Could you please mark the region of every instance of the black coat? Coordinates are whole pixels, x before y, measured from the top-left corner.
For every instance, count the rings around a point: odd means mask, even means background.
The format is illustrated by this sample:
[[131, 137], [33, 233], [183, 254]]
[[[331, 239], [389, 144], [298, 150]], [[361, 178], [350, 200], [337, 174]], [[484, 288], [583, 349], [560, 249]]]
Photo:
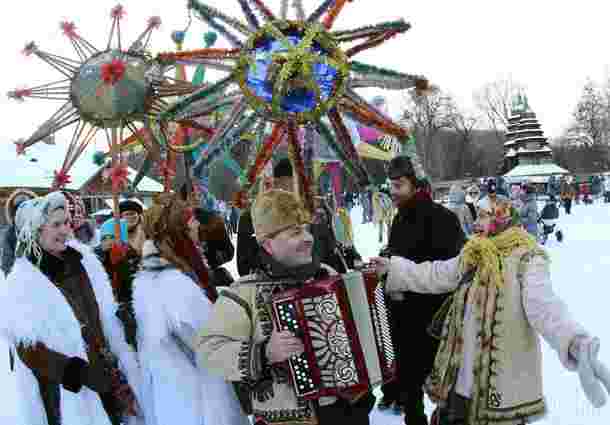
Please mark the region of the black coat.
[[[418, 263], [437, 260], [447, 260], [458, 255], [466, 240], [463, 230], [456, 215], [445, 207], [419, 194], [418, 199], [411, 201], [406, 207], [401, 207], [392, 224], [387, 251], [390, 255], [403, 257]], [[412, 406], [421, 396], [421, 388], [432, 367], [437, 348], [437, 342], [426, 332], [434, 316], [446, 299], [448, 295], [435, 295], [404, 292], [404, 301], [390, 303], [394, 306], [392, 313], [392, 330], [394, 342], [397, 347], [400, 393], [407, 393], [408, 404]]]
[[241, 214], [238, 225], [236, 255], [238, 274], [241, 276], [245, 276], [254, 272], [260, 265], [259, 246], [254, 235], [254, 231], [251, 214], [250, 210], [246, 210]]

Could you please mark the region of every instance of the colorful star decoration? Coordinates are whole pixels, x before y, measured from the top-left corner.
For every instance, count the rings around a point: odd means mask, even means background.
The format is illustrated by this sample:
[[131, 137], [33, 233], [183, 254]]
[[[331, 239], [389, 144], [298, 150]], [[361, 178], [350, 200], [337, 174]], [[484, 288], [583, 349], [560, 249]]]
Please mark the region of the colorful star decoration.
[[[166, 77], [148, 52], [152, 32], [162, 24], [159, 16], [149, 18], [145, 28], [133, 43], [123, 46], [121, 22], [127, 17], [124, 6], [118, 5], [109, 13], [112, 21], [107, 44], [102, 47], [95, 46], [80, 35], [74, 22], [64, 21], [60, 23], [60, 29], [74, 49], [75, 58], [64, 57], [44, 51], [34, 42], [28, 43], [22, 51], [25, 56], [35, 56], [49, 64], [61, 76], [58, 80], [33, 87], [16, 89], [8, 92], [8, 97], [20, 101], [27, 98], [60, 101], [61, 105], [33, 134], [18, 145], [18, 153], [38, 142], [50, 140], [55, 133], [67, 127], [74, 128], [61, 172], [67, 173], [78, 157], [101, 130], [107, 136], [109, 148], [121, 145], [123, 141], [134, 137], [141, 139], [141, 128], [148, 122], [155, 119], [168, 103], [163, 99], [192, 93], [196, 89], [193, 85]], [[142, 139], [141, 144], [156, 160], [160, 148]]]
[[[400, 20], [348, 30], [333, 31], [333, 25], [348, 4], [348, 0], [327, 0], [307, 16], [300, 0], [290, 0], [295, 17], [289, 18], [288, 0], [282, 0], [280, 13], [276, 15], [260, 0], [237, 0], [246, 21], [228, 16], [219, 10], [198, 0], [189, 0], [189, 9], [228, 41], [231, 48], [211, 48], [158, 55], [157, 59], [161, 65], [200, 64], [229, 73], [226, 77], [209, 86], [179, 100], [161, 113], [160, 120], [173, 120], [183, 123], [214, 114], [220, 108], [232, 108], [224, 117], [207, 145], [212, 146], [231, 140], [238, 144], [241, 134], [255, 129], [259, 136], [271, 134], [253, 159], [242, 183], [246, 190], [252, 186], [271, 157], [271, 151], [286, 139], [295, 158], [302, 158], [299, 136], [303, 127], [306, 140], [312, 140], [311, 133], [315, 132], [334, 148], [358, 183], [365, 185], [369, 182], [368, 174], [354, 147], [344, 116], [400, 139], [407, 139], [409, 131], [386, 117], [356, 92], [357, 88], [414, 89], [425, 91], [429, 84], [423, 76], [404, 74], [353, 60], [362, 51], [376, 47], [410, 28], [409, 24]], [[195, 174], [203, 172], [202, 166], [208, 160], [201, 156], [194, 167]]]

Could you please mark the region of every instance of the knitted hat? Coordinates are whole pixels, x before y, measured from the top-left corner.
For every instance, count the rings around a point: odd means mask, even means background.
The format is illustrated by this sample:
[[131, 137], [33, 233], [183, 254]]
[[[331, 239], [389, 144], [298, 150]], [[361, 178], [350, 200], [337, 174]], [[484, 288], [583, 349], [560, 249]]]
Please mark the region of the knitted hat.
[[299, 225], [309, 223], [311, 219], [310, 215], [297, 197], [291, 192], [278, 189], [275, 189], [259, 194], [252, 208], [252, 221], [256, 236], [259, 241], [295, 225]]
[[53, 212], [59, 209], [67, 210], [67, 200], [61, 192], [52, 192], [45, 196], [32, 199], [21, 203], [17, 211], [15, 218], [15, 222], [17, 233], [17, 240], [16, 255], [19, 256], [31, 254], [38, 259], [41, 258], [42, 252], [38, 241], [40, 229], [43, 225], [47, 223], [50, 216]]

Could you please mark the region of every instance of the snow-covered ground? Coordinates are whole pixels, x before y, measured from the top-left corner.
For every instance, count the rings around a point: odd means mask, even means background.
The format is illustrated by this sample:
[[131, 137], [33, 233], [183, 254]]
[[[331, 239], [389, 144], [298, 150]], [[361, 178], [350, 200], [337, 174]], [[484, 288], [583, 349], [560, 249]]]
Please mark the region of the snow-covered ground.
[[[592, 334], [601, 338], [600, 358], [610, 367], [610, 338], [609, 313], [610, 288], [605, 288], [604, 284], [610, 284], [610, 206], [598, 203], [592, 206], [576, 205], [571, 216], [562, 215], [559, 224], [565, 235], [564, 243], [558, 244], [552, 236], [547, 246], [552, 258], [552, 274], [555, 290], [568, 304], [573, 314]], [[578, 376], [563, 369], [555, 353], [544, 343], [543, 348], [543, 368], [545, 393], [549, 407], [549, 415], [538, 423], [542, 425], [606, 425], [610, 423], [610, 405], [600, 410], [591, 407], [580, 388]], [[14, 415], [15, 387], [14, 378], [8, 368], [8, 348], [0, 341], [0, 377], [2, 398], [0, 404], [0, 424], [11, 424]], [[360, 209], [354, 209], [353, 215], [355, 242], [363, 257], [376, 256], [380, 247], [377, 229], [371, 224], [362, 225]], [[372, 415], [372, 425], [398, 425], [403, 423], [402, 418], [375, 410]], [[427, 410], [430, 414], [434, 406], [427, 402]], [[236, 265], [231, 264], [229, 268], [234, 274]]]

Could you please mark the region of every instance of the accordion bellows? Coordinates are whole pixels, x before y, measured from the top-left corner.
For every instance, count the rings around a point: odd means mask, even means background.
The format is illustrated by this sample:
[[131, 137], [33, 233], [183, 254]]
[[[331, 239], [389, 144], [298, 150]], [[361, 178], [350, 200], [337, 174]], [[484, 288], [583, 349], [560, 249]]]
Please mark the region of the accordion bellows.
[[309, 283], [297, 289], [289, 290], [273, 296], [273, 315], [278, 329], [291, 331], [302, 338], [305, 348], [304, 354], [289, 360], [289, 368], [297, 396], [309, 399], [316, 399], [323, 396], [355, 395], [392, 379], [395, 371], [395, 359], [383, 289], [374, 270], [352, 272]]

